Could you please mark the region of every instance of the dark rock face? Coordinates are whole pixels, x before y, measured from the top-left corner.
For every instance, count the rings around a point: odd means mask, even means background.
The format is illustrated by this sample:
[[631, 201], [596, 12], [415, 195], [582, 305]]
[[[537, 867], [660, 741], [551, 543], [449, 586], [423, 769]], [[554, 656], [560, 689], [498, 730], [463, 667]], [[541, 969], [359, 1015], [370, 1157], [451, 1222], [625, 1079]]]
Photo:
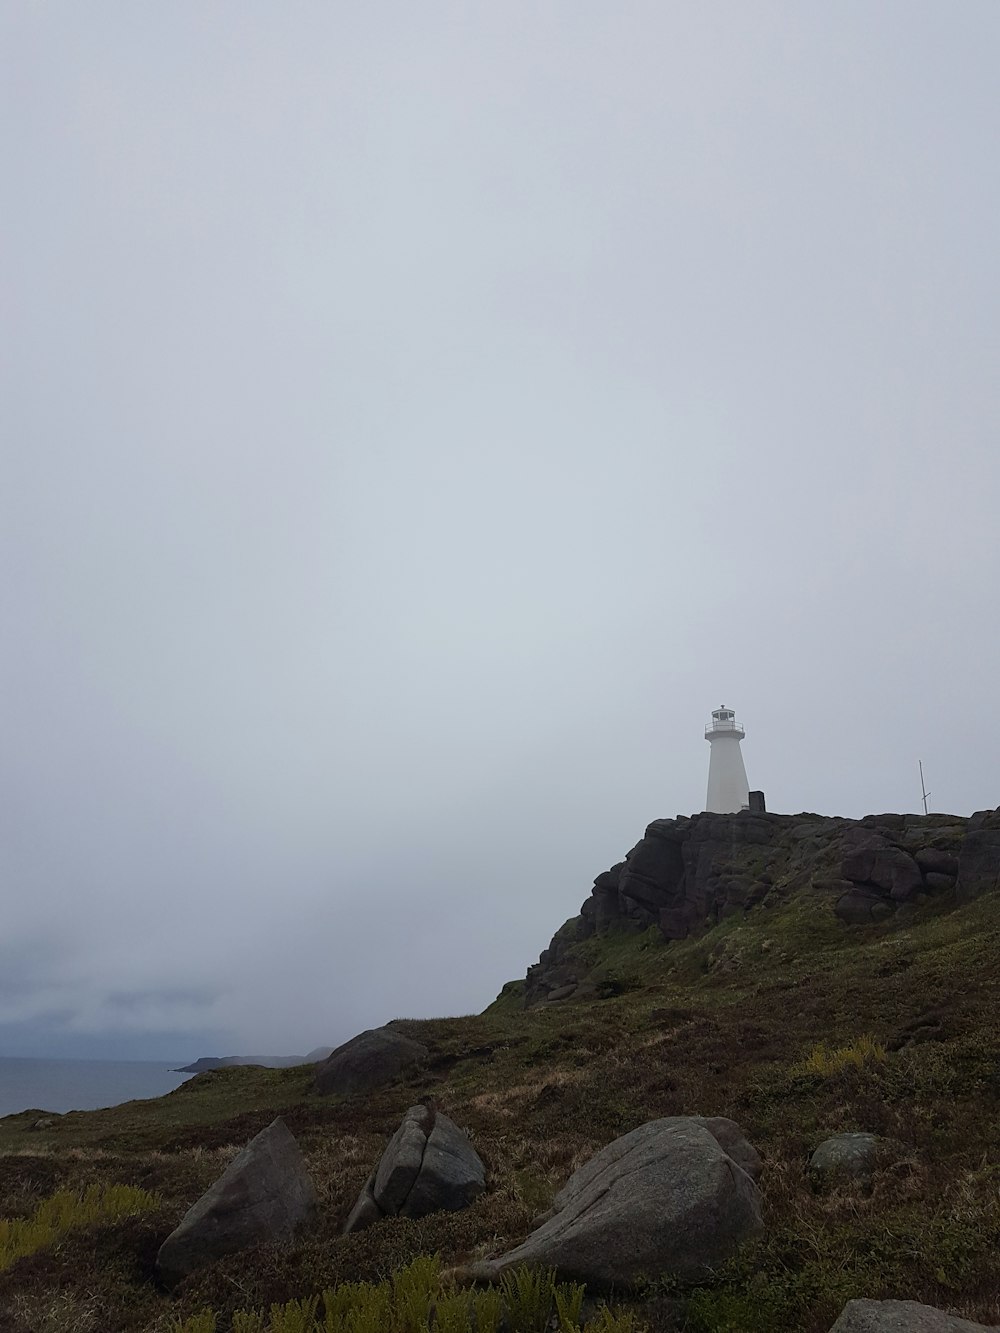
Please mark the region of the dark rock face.
[[959, 854], [958, 875], [958, 896], [961, 901], [968, 901], [987, 892], [996, 891], [1000, 886], [1000, 810], [976, 813], [969, 822], [969, 830], [962, 842]]
[[857, 1299], [849, 1301], [829, 1333], [1000, 1333], [998, 1327], [981, 1325], [947, 1313], [938, 1309], [910, 1301]]
[[904, 850], [891, 844], [886, 838], [875, 836], [868, 839], [844, 858], [841, 868], [842, 878], [854, 883], [871, 885], [897, 901], [905, 901], [916, 894], [922, 883], [921, 871], [916, 861]]
[[618, 898], [627, 920], [642, 929], [656, 922], [664, 903], [675, 896], [685, 871], [682, 849], [683, 844], [669, 820], [656, 821], [647, 828], [644, 838], [629, 854], [620, 871], [617, 888]]
[[174, 1285], [190, 1273], [220, 1257], [264, 1242], [287, 1241], [310, 1213], [316, 1197], [297, 1142], [279, 1117], [250, 1141], [211, 1188], [192, 1207], [162, 1245], [156, 1259], [157, 1272], [166, 1285]]
[[862, 887], [854, 887], [846, 884], [848, 891], [839, 898], [834, 908], [835, 914], [847, 925], [861, 925], [884, 919], [893, 915], [893, 907], [873, 889]]
[[905, 915], [931, 896], [959, 901], [1000, 889], [1000, 810], [983, 812], [967, 820], [955, 816], [885, 814], [850, 820], [808, 814], [789, 816], [747, 810], [733, 815], [704, 814], [653, 821], [624, 861], [599, 875], [578, 916], [566, 921], [526, 976], [524, 1005], [602, 994], [577, 957], [576, 943], [611, 930], [644, 931], [654, 927], [667, 940], [684, 939], [730, 917], [746, 914], [767, 900], [810, 888], [831, 896], [831, 908], [846, 926], [860, 926], [890, 919], [902, 908]]
[[931, 847], [917, 850], [915, 857], [916, 862], [924, 874], [938, 873], [951, 878], [953, 880], [957, 877], [959, 864], [957, 856], [953, 853]]
[[[521, 1263], [555, 1268], [559, 1276], [602, 1287], [623, 1286], [664, 1275], [698, 1276], [727, 1259], [744, 1240], [762, 1229], [758, 1190], [753, 1180], [722, 1147], [703, 1119], [673, 1117], [648, 1123], [609, 1144], [570, 1178], [543, 1224], [520, 1245], [503, 1256], [474, 1265], [470, 1271], [473, 1277], [488, 1280]], [[732, 1140], [743, 1139], [737, 1126]]]
[[408, 1067], [425, 1059], [428, 1054], [427, 1047], [388, 1026], [363, 1032], [336, 1049], [318, 1066], [313, 1087], [321, 1095], [337, 1094], [348, 1095], [367, 1092], [393, 1081]]
[[361, 1194], [344, 1227], [345, 1233], [361, 1229], [386, 1216], [420, 1217], [435, 1211], [457, 1211], [470, 1205], [485, 1188], [485, 1168], [465, 1133], [446, 1116], [424, 1105], [410, 1108]]

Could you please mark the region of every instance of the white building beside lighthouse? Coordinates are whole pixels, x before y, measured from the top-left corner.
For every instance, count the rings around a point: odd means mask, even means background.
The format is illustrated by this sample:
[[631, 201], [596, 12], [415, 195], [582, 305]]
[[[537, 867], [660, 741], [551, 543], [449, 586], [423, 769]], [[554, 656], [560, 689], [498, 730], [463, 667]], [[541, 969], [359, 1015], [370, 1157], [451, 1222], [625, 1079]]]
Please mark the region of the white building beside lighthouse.
[[746, 732], [736, 723], [734, 712], [723, 705], [712, 712], [712, 722], [705, 730], [705, 737], [711, 748], [706, 811], [717, 813], [735, 813], [749, 807], [749, 785], [740, 745]]

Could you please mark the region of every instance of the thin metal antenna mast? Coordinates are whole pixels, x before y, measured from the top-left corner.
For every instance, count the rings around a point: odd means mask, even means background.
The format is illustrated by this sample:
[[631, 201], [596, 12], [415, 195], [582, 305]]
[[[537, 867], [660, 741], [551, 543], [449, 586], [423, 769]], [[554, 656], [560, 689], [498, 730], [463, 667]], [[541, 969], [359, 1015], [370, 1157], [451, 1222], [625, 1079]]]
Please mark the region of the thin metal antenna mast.
[[925, 815], [928, 814], [927, 798], [930, 794], [925, 788], [922, 761], [918, 759], [918, 764], [920, 772], [921, 787], [922, 791], [923, 806]]

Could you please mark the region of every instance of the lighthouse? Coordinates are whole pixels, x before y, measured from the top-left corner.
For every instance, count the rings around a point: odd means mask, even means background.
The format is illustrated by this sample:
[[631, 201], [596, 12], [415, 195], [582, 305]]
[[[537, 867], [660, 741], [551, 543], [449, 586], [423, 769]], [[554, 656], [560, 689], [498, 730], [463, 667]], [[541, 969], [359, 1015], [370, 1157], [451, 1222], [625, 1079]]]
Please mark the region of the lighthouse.
[[736, 724], [734, 711], [723, 705], [712, 712], [712, 722], [705, 730], [705, 737], [711, 748], [706, 811], [718, 813], [735, 813], [749, 807], [748, 781], [740, 746], [745, 733], [742, 727]]

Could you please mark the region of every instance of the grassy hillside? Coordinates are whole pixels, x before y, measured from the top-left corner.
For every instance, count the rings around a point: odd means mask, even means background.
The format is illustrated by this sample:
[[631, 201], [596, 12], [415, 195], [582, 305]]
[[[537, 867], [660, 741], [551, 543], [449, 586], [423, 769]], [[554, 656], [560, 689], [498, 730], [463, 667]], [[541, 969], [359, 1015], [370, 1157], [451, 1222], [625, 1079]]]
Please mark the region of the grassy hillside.
[[[99, 1112], [69, 1114], [38, 1130], [32, 1112], [0, 1121], [0, 1217], [25, 1218], [54, 1191], [109, 1184], [138, 1187], [157, 1196], [136, 1218], [84, 1224], [0, 1272], [0, 1333], [170, 1330], [175, 1319], [211, 1306], [226, 1333], [232, 1312], [315, 1293], [339, 1281], [382, 1276], [420, 1254], [440, 1254], [446, 1266], [517, 1243], [569, 1173], [609, 1139], [657, 1116], [691, 1113], [730, 1116], [741, 1124], [766, 1161], [761, 1184], [767, 1232], [727, 1268], [695, 1290], [663, 1283], [639, 1294], [632, 1306], [652, 1329], [825, 1331], [851, 1295], [908, 1297], [952, 1308], [988, 1323], [1000, 1323], [1000, 900], [994, 894], [952, 911], [930, 903], [906, 921], [847, 929], [833, 918], [829, 896], [805, 891], [721, 923], [700, 938], [666, 944], [654, 934], [612, 934], [580, 943], [587, 966], [611, 997], [522, 1009], [513, 986], [483, 1015], [403, 1023], [433, 1052], [426, 1069], [368, 1099], [310, 1097], [308, 1071], [231, 1068], [200, 1075], [164, 1098]], [[158, 1244], [244, 1142], [279, 1113], [298, 1137], [320, 1192], [321, 1207], [293, 1250], [264, 1250], [222, 1262], [167, 1296], [153, 1285], [152, 1266]], [[344, 1239], [338, 1229], [406, 1107], [427, 1093], [470, 1133], [489, 1170], [489, 1191], [465, 1213], [386, 1222]], [[844, 1130], [871, 1130], [886, 1140], [873, 1188], [814, 1193], [804, 1172], [809, 1153], [825, 1136]]]

